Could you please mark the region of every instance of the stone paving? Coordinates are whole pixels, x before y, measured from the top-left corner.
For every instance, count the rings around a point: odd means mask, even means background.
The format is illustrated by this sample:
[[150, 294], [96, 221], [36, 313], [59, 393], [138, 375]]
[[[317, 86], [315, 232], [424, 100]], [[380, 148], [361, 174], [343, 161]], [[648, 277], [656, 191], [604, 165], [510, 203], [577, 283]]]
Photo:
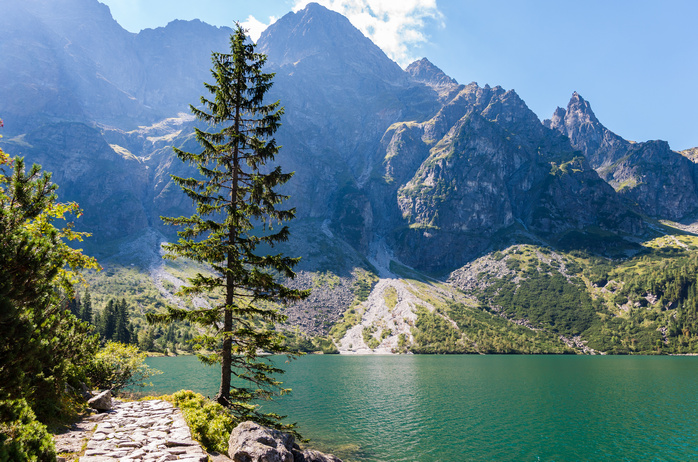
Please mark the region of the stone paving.
[[175, 460], [185, 462], [204, 462], [208, 460], [208, 455], [196, 441], [192, 440], [190, 431], [180, 412], [168, 402], [159, 400], [135, 402], [114, 402], [113, 410], [104, 414], [87, 445], [86, 453], [79, 458], [80, 462], [122, 462], [139, 461], [162, 462]]

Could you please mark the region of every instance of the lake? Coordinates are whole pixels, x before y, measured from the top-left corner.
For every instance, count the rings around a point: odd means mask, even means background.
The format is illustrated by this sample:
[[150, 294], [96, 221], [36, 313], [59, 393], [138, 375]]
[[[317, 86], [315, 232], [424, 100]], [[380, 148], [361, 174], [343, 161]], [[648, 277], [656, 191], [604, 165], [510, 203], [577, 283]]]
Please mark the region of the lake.
[[[334, 453], [348, 461], [634, 461], [673, 461], [698, 460], [698, 357], [622, 356], [367, 356], [309, 355], [284, 365], [283, 385], [293, 389], [293, 393], [273, 403], [265, 403], [264, 409], [290, 416], [288, 421], [298, 423], [300, 432], [317, 448]], [[217, 393], [220, 378], [219, 368], [202, 366], [194, 356], [148, 358], [148, 364], [165, 372], [153, 378], [154, 389], [145, 389], [149, 393], [171, 393], [180, 389], [190, 389], [212, 397]]]

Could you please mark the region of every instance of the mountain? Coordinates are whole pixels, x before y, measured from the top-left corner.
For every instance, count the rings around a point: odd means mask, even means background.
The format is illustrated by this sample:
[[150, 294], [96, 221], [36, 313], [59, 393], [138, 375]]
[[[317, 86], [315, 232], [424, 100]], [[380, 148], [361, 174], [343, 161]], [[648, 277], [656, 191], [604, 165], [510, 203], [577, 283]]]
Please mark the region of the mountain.
[[0, 72], [11, 77], [0, 86], [0, 98], [3, 102], [3, 117], [8, 120], [7, 132], [20, 133], [33, 125], [64, 120], [112, 125], [125, 129], [134, 129], [140, 124], [150, 124], [181, 112], [188, 112], [188, 103], [197, 103], [201, 90], [201, 83], [209, 76], [210, 50], [226, 48], [231, 29], [214, 27], [198, 21], [174, 21], [164, 28], [147, 29], [136, 35], [123, 29], [111, 16], [108, 7], [94, 0], [30, 0], [19, 2], [4, 0], [0, 34]]
[[[627, 323], [613, 320], [634, 310], [627, 298], [650, 300], [624, 271], [610, 287], [609, 257], [640, 262], [652, 247], [651, 257], [663, 261], [685, 256], [694, 243], [686, 239], [677, 251], [657, 235], [676, 232], [655, 219], [689, 219], [696, 205], [695, 152], [676, 153], [664, 142], [629, 143], [598, 122], [588, 103], [575, 93], [566, 109], [558, 109], [551, 120], [542, 123], [513, 89], [458, 83], [424, 57], [403, 70], [344, 17], [312, 2], [305, 9], [283, 16], [263, 33], [256, 49], [268, 56], [266, 70], [276, 73], [269, 100], [279, 99], [286, 110], [275, 140], [283, 146], [277, 159], [284, 169], [296, 173], [285, 189], [298, 216], [291, 224], [292, 239], [280, 249], [301, 259], [294, 287], [313, 288], [312, 298], [284, 309], [299, 335], [326, 336], [322, 349], [343, 351], [488, 352], [586, 352], [583, 341], [593, 341], [593, 351], [606, 350], [599, 331], [628, 332], [640, 321], [668, 329], [677, 304], [661, 304]], [[5, 126], [0, 146], [12, 155], [21, 155], [51, 171], [61, 200], [76, 200], [86, 211], [76, 226], [95, 235], [84, 245], [107, 269], [104, 276], [92, 276], [95, 303], [105, 302], [116, 289], [139, 307], [138, 315], [178, 301], [172, 294], [192, 270], [187, 264], [162, 263], [159, 243], [175, 237], [172, 229], [163, 226], [160, 217], [191, 214], [192, 205], [169, 177], [195, 174], [173, 156], [172, 146], [191, 151], [200, 149], [192, 133], [198, 123], [187, 111], [205, 90], [212, 50], [227, 51], [231, 30], [193, 21], [179, 21], [135, 34], [123, 30], [97, 0], [0, 0], [4, 7], [0, 22], [0, 96]], [[528, 297], [556, 301], [555, 294], [565, 293], [566, 305], [547, 304], [538, 310]], [[646, 335], [645, 350], [655, 346], [655, 333]], [[625, 343], [612, 351], [631, 352]]]
[[600, 123], [594, 114], [589, 103], [575, 91], [566, 109], [558, 108], [551, 119], [544, 122], [546, 126], [568, 136], [574, 148], [579, 149], [602, 178], [631, 203], [636, 204], [639, 211], [651, 217], [678, 220], [694, 214], [698, 206], [698, 171], [695, 163], [690, 157], [671, 150], [665, 141], [629, 142], [609, 130]]
[[[432, 271], [444, 270], [476, 256], [492, 245], [492, 237], [503, 230], [515, 228], [558, 242], [568, 231], [593, 227], [631, 234], [640, 233], [643, 227], [642, 220], [629, 210], [570, 145], [567, 138], [545, 128], [515, 92], [471, 84], [466, 86], [431, 119], [421, 124], [404, 124], [395, 128], [386, 157], [387, 171], [395, 164], [405, 164], [402, 153], [420, 152], [424, 154], [418, 167], [407, 175], [389, 179], [397, 185], [397, 204], [403, 221], [403, 228], [392, 232], [397, 248], [410, 250], [398, 254], [412, 266]], [[410, 131], [409, 141], [402, 136], [405, 131]]]

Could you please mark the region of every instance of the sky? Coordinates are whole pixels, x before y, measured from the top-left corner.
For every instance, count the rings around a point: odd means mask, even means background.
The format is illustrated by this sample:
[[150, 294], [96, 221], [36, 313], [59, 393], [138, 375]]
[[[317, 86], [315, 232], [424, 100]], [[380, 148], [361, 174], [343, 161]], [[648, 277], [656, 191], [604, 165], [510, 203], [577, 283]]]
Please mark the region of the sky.
[[[565, 107], [574, 91], [589, 101], [598, 119], [608, 128], [624, 138], [635, 141], [664, 139], [675, 151], [698, 146], [698, 92], [695, 86], [698, 75], [698, 35], [695, 31], [695, 22], [698, 17], [698, 0], [588, 0], [575, 2], [545, 0], [315, 0], [331, 9], [340, 12], [403, 68], [413, 60], [425, 57], [459, 82], [498, 85], [516, 91], [541, 120], [551, 116], [557, 106]], [[301, 9], [309, 0], [99, 0], [109, 6], [115, 19], [130, 32], [163, 26], [175, 19], [198, 19], [217, 26], [230, 26], [240, 20], [255, 40], [265, 27], [287, 13]]]

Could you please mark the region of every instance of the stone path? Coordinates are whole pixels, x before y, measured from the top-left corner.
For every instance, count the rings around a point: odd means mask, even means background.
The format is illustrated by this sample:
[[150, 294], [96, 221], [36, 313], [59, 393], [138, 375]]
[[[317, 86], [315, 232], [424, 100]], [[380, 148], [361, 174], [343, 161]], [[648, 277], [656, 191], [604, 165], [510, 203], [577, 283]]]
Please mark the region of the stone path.
[[88, 444], [84, 455], [79, 458], [79, 462], [120, 462], [141, 461], [162, 462], [175, 460], [190, 462], [204, 462], [208, 460], [208, 456], [198, 443], [192, 439], [190, 431], [179, 410], [174, 408], [169, 402], [158, 400], [135, 402], [114, 402], [113, 411], [103, 414]]

